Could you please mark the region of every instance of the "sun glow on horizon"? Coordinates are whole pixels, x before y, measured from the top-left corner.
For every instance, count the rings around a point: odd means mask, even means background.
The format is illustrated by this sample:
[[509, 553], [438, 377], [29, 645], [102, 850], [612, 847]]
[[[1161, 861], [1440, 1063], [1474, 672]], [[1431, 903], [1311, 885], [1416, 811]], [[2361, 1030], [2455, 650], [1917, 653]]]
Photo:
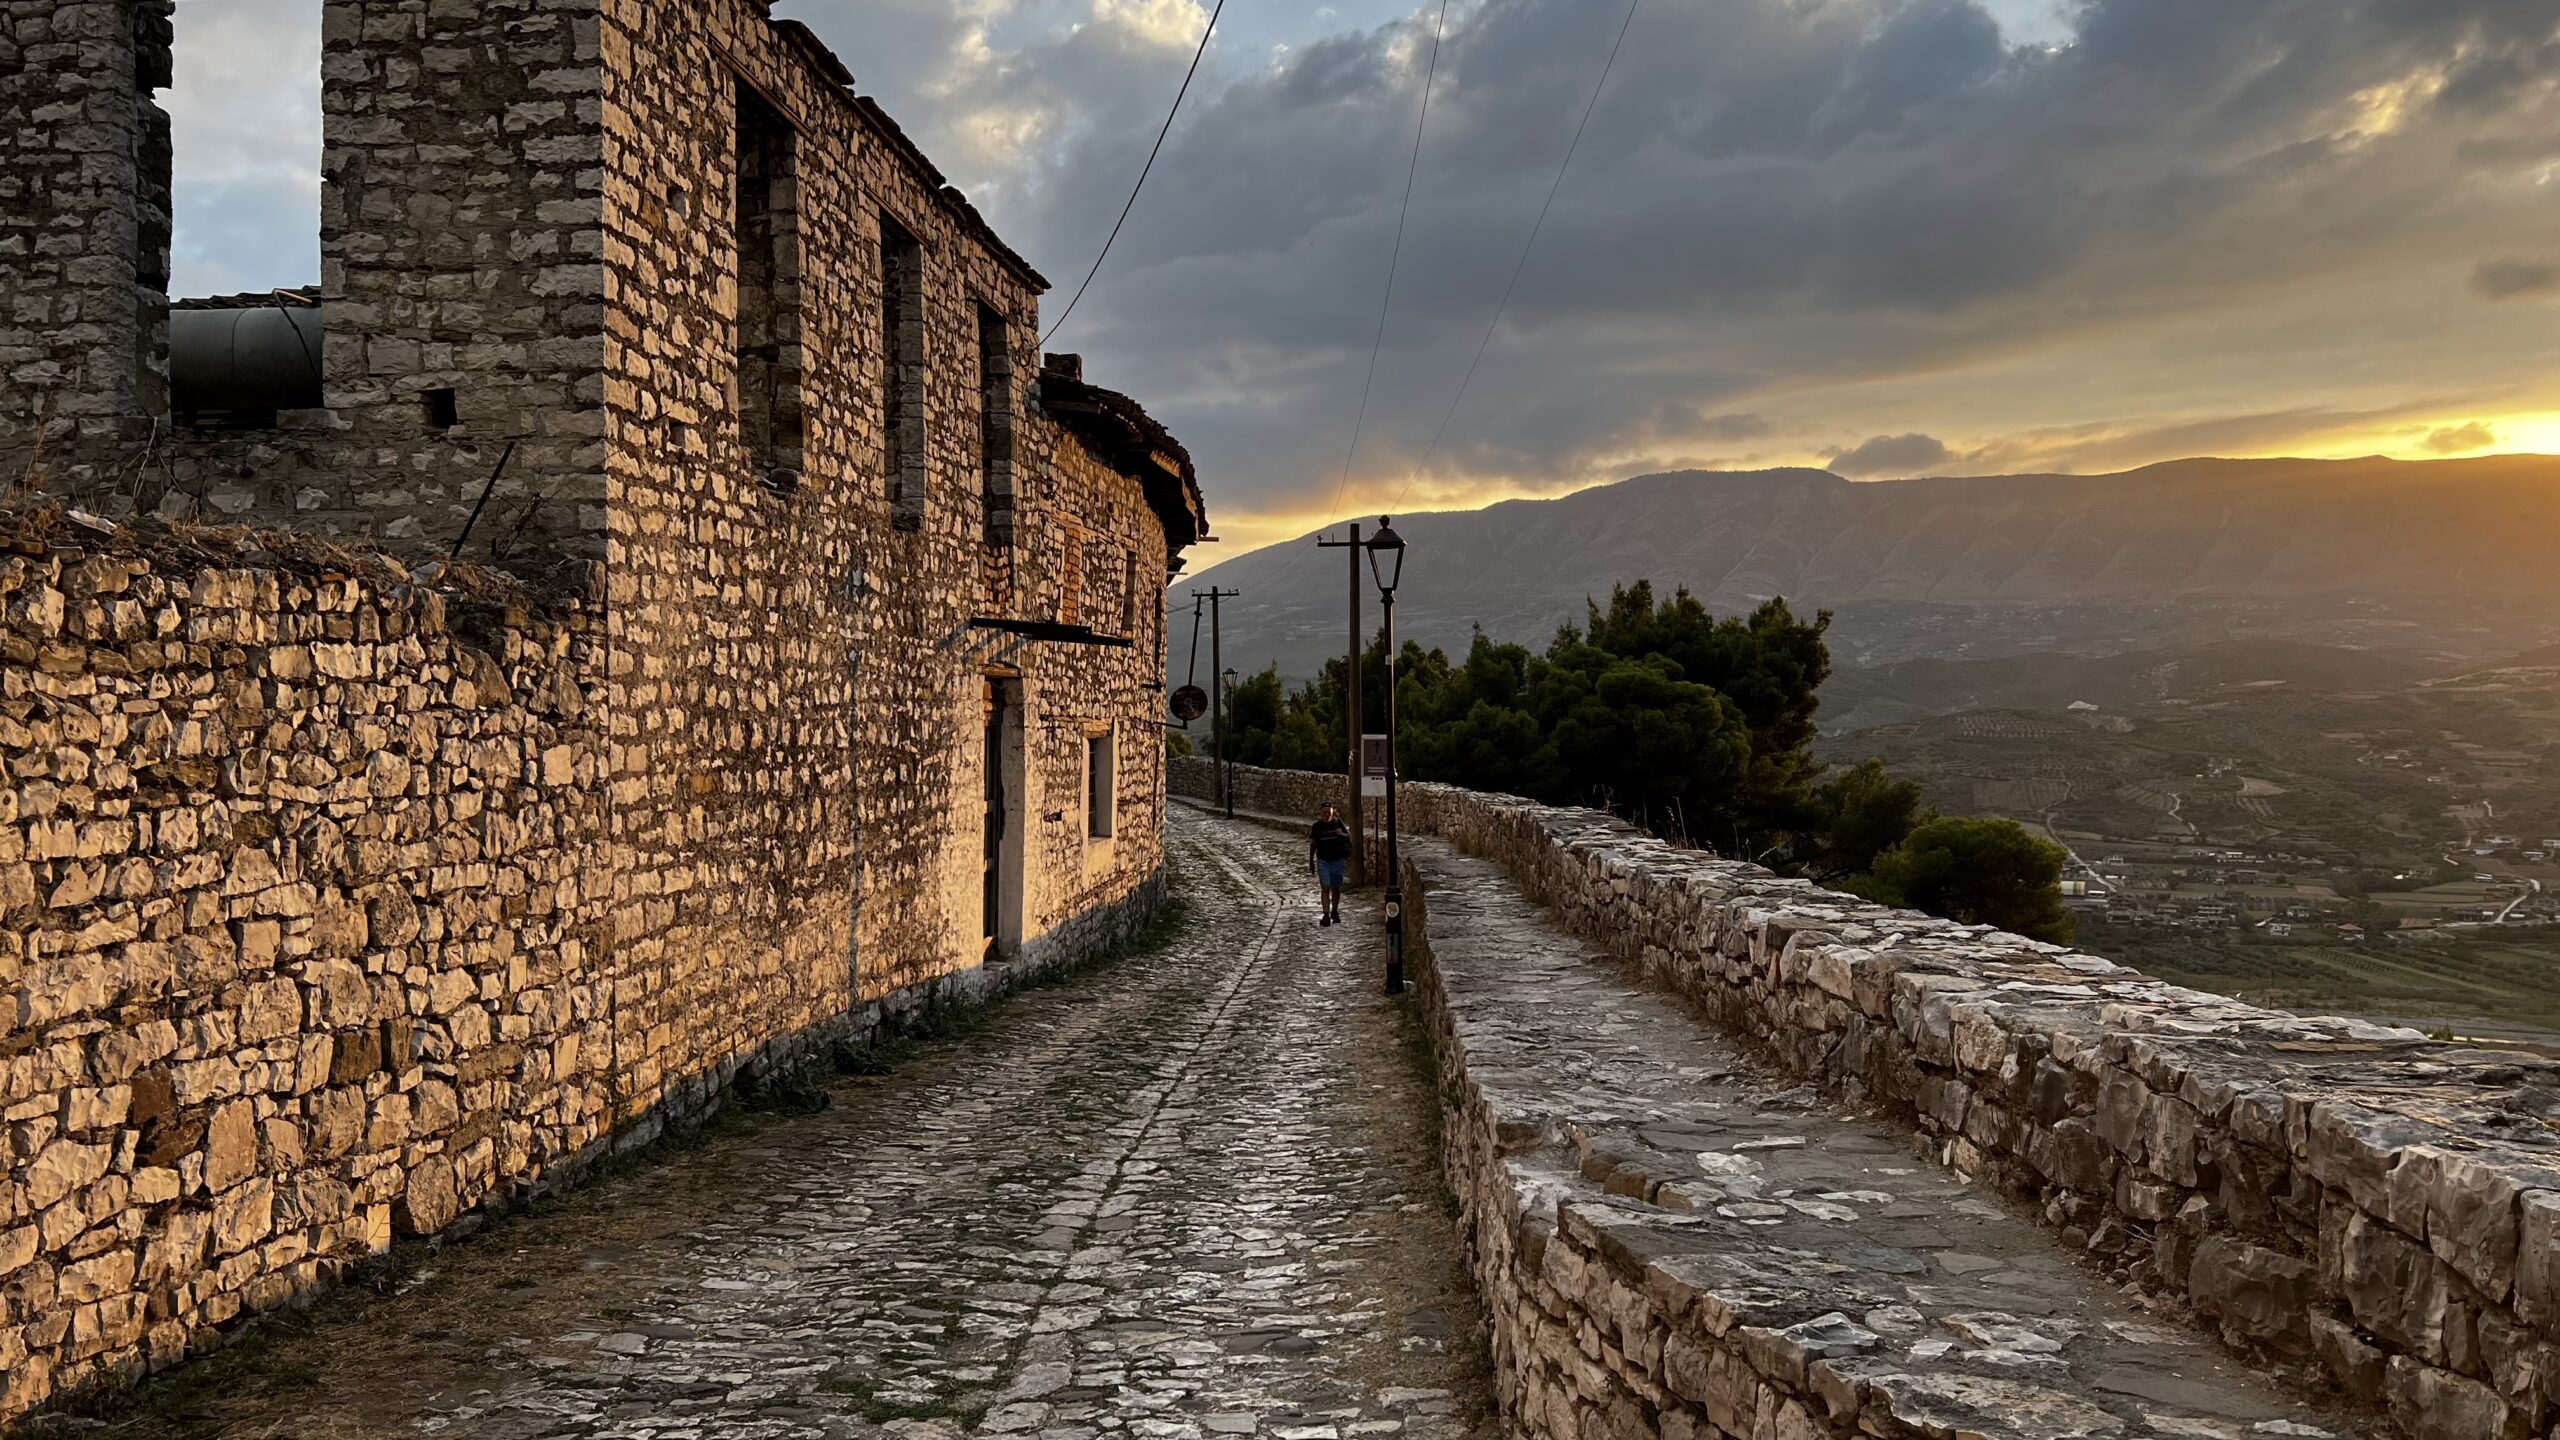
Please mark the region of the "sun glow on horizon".
[[[2262, 451], [2217, 456], [2231, 459], [2349, 459], [2375, 455], [2412, 462], [2481, 459], [2508, 456], [2560, 458], [2560, 409], [2478, 417], [2450, 414], [2422, 422], [2407, 421], [2385, 428], [2335, 434]], [[1186, 580], [1254, 551], [1328, 529], [1337, 530], [1349, 520], [1375, 521], [1366, 510], [1347, 517], [1289, 510], [1219, 513], [1214, 493], [1211, 502], [1221, 543], [1200, 554]], [[1611, 479], [1536, 489], [1505, 478], [1475, 490], [1461, 483], [1443, 484], [1429, 497], [1416, 497], [1408, 508], [1414, 512], [1479, 510], [1513, 499], [1550, 499], [1617, 482]], [[1828, 468], [1821, 453], [1775, 455], [1729, 466], [1733, 469]], [[2109, 473], [2140, 466], [2089, 467], [2062, 465], [2032, 467], [2067, 474]], [[1966, 467], [1960, 456], [1944, 473], [2003, 473], [2003, 467]], [[1618, 479], [1679, 467], [1633, 463]], [[2163, 454], [2143, 463], [2195, 457]]]

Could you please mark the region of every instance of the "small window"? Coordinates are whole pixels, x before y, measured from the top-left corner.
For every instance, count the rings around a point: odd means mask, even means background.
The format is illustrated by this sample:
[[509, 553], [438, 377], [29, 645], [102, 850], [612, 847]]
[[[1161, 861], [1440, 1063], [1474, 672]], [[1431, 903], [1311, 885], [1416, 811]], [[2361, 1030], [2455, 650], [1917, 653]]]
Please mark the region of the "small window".
[[1139, 569], [1136, 551], [1125, 552], [1122, 581], [1120, 626], [1118, 632], [1121, 637], [1134, 639], [1136, 635]]
[[734, 402], [749, 472], [770, 492], [787, 496], [798, 491], [806, 435], [801, 396], [798, 234], [795, 185], [797, 133], [788, 121], [742, 80], [736, 82], [734, 231], [736, 278]]
[[459, 424], [457, 391], [452, 388], [436, 388], [424, 393], [425, 423], [431, 428], [441, 430], [454, 428]]
[[884, 427], [883, 468], [889, 494], [893, 527], [910, 530], [921, 529], [927, 508], [926, 399], [928, 356], [925, 328], [924, 259], [921, 243], [887, 214], [880, 215], [881, 246], [882, 403]]
[[978, 308], [978, 339], [980, 380], [983, 541], [990, 546], [1010, 546], [1014, 537], [1014, 449], [1013, 376], [1009, 327], [1003, 313], [981, 302]]
[[1085, 606], [1087, 543], [1072, 532], [1059, 542], [1058, 586], [1059, 590], [1056, 618], [1061, 624], [1076, 625], [1084, 623]]
[[1116, 792], [1113, 735], [1106, 734], [1088, 737], [1087, 789], [1088, 793], [1088, 834], [1090, 839], [1107, 839], [1113, 837], [1116, 806]]

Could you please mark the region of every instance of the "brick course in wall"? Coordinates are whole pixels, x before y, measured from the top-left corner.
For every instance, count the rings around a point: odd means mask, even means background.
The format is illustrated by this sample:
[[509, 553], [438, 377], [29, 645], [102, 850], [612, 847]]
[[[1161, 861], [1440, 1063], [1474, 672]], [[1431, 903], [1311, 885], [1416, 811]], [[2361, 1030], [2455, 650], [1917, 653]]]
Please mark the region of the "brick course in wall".
[[[2162, 983], [2092, 955], [1870, 904], [1658, 841], [1609, 815], [1411, 783], [1399, 795], [1407, 827], [1491, 859], [1579, 934], [1695, 1001], [1726, 1030], [1848, 1098], [1900, 1117], [1942, 1162], [2039, 1208], [2049, 1225], [2135, 1286], [2184, 1303], [2244, 1355], [2316, 1367], [2340, 1393], [2386, 1412], [2410, 1435], [2478, 1440], [2549, 1435], [2560, 1417], [2560, 1065], [2536, 1054], [2436, 1043], [2411, 1030], [2285, 1014]], [[1239, 808], [1295, 816], [1341, 793], [1338, 777], [1238, 769]], [[1189, 758], [1172, 763], [1177, 794], [1212, 795], [1214, 767]]]

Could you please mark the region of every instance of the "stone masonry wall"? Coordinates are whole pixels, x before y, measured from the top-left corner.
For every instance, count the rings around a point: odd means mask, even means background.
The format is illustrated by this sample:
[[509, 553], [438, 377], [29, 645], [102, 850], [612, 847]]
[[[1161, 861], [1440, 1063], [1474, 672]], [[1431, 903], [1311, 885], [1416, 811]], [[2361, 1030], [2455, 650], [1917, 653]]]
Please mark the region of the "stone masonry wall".
[[1021, 966], [954, 969], [894, 990], [855, 987], [853, 895], [840, 871], [794, 889], [795, 852], [672, 845], [701, 814], [748, 814], [764, 797], [686, 799], [614, 778], [627, 738], [605, 608], [597, 597], [546, 601], [486, 572], [429, 570], [283, 535], [143, 536], [58, 523], [16, 530], [0, 560], [0, 1020], [0, 1421], [85, 1383], [174, 1362], [242, 1316], [283, 1304], [406, 1235], [436, 1235], [473, 1208], [560, 1183], [605, 1153], [714, 1106], [732, 1082], [866, 1037], [911, 1007], [980, 1001], [1050, 964], [1092, 955], [1143, 923], [1162, 892], [1154, 870], [1057, 895], [1058, 924]]
[[[2051, 1226], [2133, 1284], [2183, 1302], [2244, 1354], [2319, 1368], [2345, 1395], [2387, 1410], [2407, 1434], [2465, 1440], [2549, 1435], [2560, 1416], [2560, 1067], [2538, 1056], [2434, 1043], [2413, 1031], [2281, 1013], [2162, 983], [2094, 956], [1861, 902], [1658, 841], [1605, 814], [1414, 783], [1400, 797], [1409, 827], [1495, 860], [1574, 931], [1620, 954], [1798, 1072], [1905, 1119], [1947, 1164], [2039, 1207]], [[1239, 807], [1295, 815], [1340, 785], [1332, 777], [1239, 770]], [[1176, 762], [1175, 789], [1205, 796], [1212, 781], [1206, 763]]]
[[[602, 552], [605, 310], [601, 217], [605, 184], [599, 22], [594, 1], [502, 0], [464, 6], [437, 0], [327, 0], [323, 7], [322, 300], [325, 308], [324, 403], [333, 420], [313, 473], [275, 465], [257, 477], [268, 488], [291, 486], [292, 508], [266, 507], [281, 522], [399, 541], [456, 537], [485, 490], [490, 497], [476, 537], [489, 542], [522, 530], [550, 547], [591, 558]], [[452, 390], [456, 425], [430, 424], [426, 396]]]
[[601, 637], [584, 611], [467, 603], [379, 564], [359, 572], [59, 541], [0, 558], [1, 905], [10, 917], [0, 963], [0, 1110], [9, 1144], [0, 1209], [0, 1417], [95, 1376], [173, 1361], [212, 1327], [295, 1294], [405, 1234], [430, 1234], [497, 1189], [540, 1181], [605, 1134], [618, 1110], [640, 1102], [625, 1079], [654, 1037], [621, 1031], [602, 975], [603, 737], [594, 715]]
[[146, 442], [167, 408], [165, 295], [169, 260], [169, 120], [153, 97], [170, 83], [172, 0], [10, 0], [0, 4], [0, 271], [9, 278], [0, 288], [0, 483], [18, 484], [41, 458], [45, 470], [74, 483], [102, 475], [137, 442]]
[[[1068, 578], [1051, 560], [1074, 534], [1139, 558], [1138, 583], [1160, 596], [1168, 543], [1137, 482], [1094, 461], [1055, 425], [1014, 425], [1015, 525], [991, 544], [982, 478], [981, 311], [1000, 317], [1013, 417], [1036, 416], [1038, 277], [1003, 247], [802, 30], [772, 23], [754, 0], [686, 6], [603, 5], [608, 583], [630, 702], [617, 710], [623, 788], [694, 817], [641, 838], [670, 864], [792, 857], [749, 933], [790, 928], [801, 894], [862, 894], [858, 935], [835, 955], [870, 999], [973, 970], [983, 962], [984, 698], [989, 681], [1013, 687], [1025, 716], [1018, 953], [1078, 948], [1042, 941], [1057, 925], [1157, 892], [1161, 758], [1154, 741], [1161, 634], [1128, 651], [1035, 642], [1003, 658], [965, 627], [976, 617], [1057, 619]], [[797, 421], [797, 488], [770, 486], [739, 421], [739, 207], [757, 202], [777, 211], [773, 297]], [[883, 320], [883, 222], [923, 249], [920, 353], [894, 357]], [[887, 477], [885, 409], [893, 368], [921, 382], [924, 490], [899, 504]], [[1127, 825], [1110, 845], [1087, 842], [1083, 796], [1086, 729], [1116, 732]], [[748, 103], [768, 107], [793, 129], [789, 173], [771, 188], [739, 194], [738, 113]], [[670, 897], [679, 910], [740, 888], [724, 883]]]

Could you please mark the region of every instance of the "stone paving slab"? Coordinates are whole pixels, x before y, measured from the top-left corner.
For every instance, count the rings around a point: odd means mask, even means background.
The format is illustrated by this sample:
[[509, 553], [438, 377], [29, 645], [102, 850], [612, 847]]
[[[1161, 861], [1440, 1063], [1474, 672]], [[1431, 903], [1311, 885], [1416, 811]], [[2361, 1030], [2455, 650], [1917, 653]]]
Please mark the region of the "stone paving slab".
[[1427, 882], [1421, 904], [1450, 1130], [1449, 1166], [1495, 1327], [1496, 1381], [1507, 1411], [1534, 1435], [1645, 1433], [1795, 1438], [1828, 1435], [2214, 1438], [2361, 1434], [2356, 1418], [2287, 1393], [2181, 1321], [2143, 1308], [2022, 1213], [1915, 1152], [1910, 1132], [1850, 1113], [1751, 1058], [1674, 998], [1648, 989], [1519, 894], [1495, 866], [1432, 840], [1406, 842]]
[[836, 1093], [832, 1109], [685, 1155], [434, 1257], [399, 1296], [271, 1346], [253, 1368], [183, 1371], [145, 1390], [112, 1432], [118, 1436], [718, 1437], [722, 1440], [993, 1435], [1089, 1440], [1096, 1436], [1460, 1440], [1488, 1432], [1480, 1326], [1437, 1179], [1429, 1072], [1408, 1017], [1373, 993], [1378, 936], [1367, 928], [1319, 929], [1297, 839], [1178, 811], [1168, 829], [1185, 920], [1173, 942], [1066, 987], [1017, 996], [980, 1031]]

